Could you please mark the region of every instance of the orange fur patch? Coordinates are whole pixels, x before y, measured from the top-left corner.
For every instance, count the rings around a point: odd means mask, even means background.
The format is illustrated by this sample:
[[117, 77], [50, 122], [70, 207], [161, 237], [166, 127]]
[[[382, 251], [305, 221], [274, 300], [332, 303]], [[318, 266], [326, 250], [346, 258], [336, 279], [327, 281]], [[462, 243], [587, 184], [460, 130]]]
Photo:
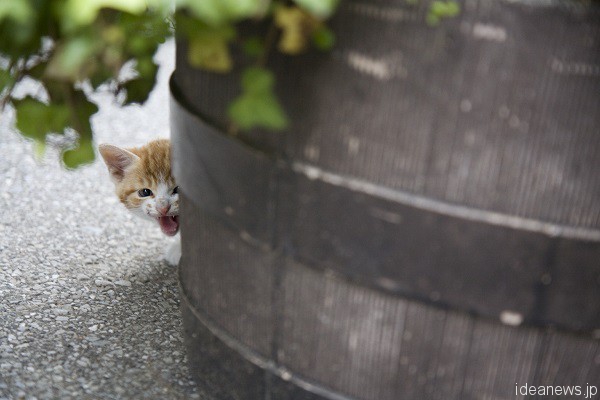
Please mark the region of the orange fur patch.
[[143, 200], [137, 195], [137, 191], [144, 188], [148, 188], [154, 192], [159, 183], [164, 183], [171, 187], [175, 187], [175, 181], [171, 173], [171, 158], [170, 141], [167, 139], [161, 139], [152, 141], [141, 147], [126, 149], [140, 157], [140, 158], [131, 169], [127, 171], [122, 181], [116, 184], [116, 193], [122, 203], [129, 208], [136, 208], [140, 206]]

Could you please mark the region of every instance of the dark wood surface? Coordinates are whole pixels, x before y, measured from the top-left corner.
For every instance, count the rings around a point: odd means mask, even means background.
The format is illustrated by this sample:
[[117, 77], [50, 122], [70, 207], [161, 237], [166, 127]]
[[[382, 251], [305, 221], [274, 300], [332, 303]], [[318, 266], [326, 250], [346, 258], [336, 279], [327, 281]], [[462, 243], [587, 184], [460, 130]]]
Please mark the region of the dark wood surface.
[[345, 1], [331, 24], [339, 38], [333, 53], [271, 57], [269, 64], [277, 76], [277, 90], [292, 119], [291, 129], [283, 134], [255, 130], [235, 140], [222, 134], [228, 102], [238, 94], [238, 74], [221, 76], [191, 69], [185, 61], [186, 43], [178, 43], [177, 67], [172, 80], [172, 131], [176, 176], [181, 187], [183, 256], [180, 267], [184, 318], [191, 360], [200, 384], [213, 389], [216, 399], [515, 399], [515, 385], [600, 385], [600, 8], [596, 2], [465, 0], [460, 16], [433, 28], [423, 23], [425, 6], [410, 8], [403, 0], [367, 2]]

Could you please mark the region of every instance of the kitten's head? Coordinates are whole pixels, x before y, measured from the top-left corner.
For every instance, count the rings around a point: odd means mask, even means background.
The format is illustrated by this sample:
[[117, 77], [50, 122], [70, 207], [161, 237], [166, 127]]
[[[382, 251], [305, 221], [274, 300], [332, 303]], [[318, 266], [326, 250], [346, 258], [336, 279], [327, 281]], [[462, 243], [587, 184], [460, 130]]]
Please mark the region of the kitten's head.
[[100, 144], [99, 150], [107, 166], [116, 189], [116, 193], [122, 203], [131, 211], [138, 216], [157, 221], [165, 234], [171, 236], [176, 234], [179, 228], [178, 211], [178, 188], [171, 173], [170, 160], [170, 140], [162, 139], [152, 141], [142, 147], [126, 149], [107, 144]]

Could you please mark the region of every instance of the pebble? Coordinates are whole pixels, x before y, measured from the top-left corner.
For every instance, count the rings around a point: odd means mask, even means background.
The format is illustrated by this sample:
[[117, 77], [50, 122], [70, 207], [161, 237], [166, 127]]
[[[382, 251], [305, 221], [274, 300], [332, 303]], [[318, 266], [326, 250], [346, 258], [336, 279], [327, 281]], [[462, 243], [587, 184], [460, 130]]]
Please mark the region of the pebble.
[[87, 312], [91, 310], [91, 307], [89, 305], [85, 304], [81, 306], [80, 306], [79, 310], [82, 312]]

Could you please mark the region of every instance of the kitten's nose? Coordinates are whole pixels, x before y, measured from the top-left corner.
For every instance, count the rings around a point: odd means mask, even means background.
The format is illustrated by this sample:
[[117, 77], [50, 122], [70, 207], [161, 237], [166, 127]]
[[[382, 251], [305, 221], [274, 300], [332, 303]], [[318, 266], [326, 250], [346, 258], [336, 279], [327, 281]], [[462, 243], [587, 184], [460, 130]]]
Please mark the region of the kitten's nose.
[[170, 205], [167, 205], [163, 207], [158, 207], [157, 205], [157, 211], [163, 215], [166, 215], [167, 213], [170, 209]]

